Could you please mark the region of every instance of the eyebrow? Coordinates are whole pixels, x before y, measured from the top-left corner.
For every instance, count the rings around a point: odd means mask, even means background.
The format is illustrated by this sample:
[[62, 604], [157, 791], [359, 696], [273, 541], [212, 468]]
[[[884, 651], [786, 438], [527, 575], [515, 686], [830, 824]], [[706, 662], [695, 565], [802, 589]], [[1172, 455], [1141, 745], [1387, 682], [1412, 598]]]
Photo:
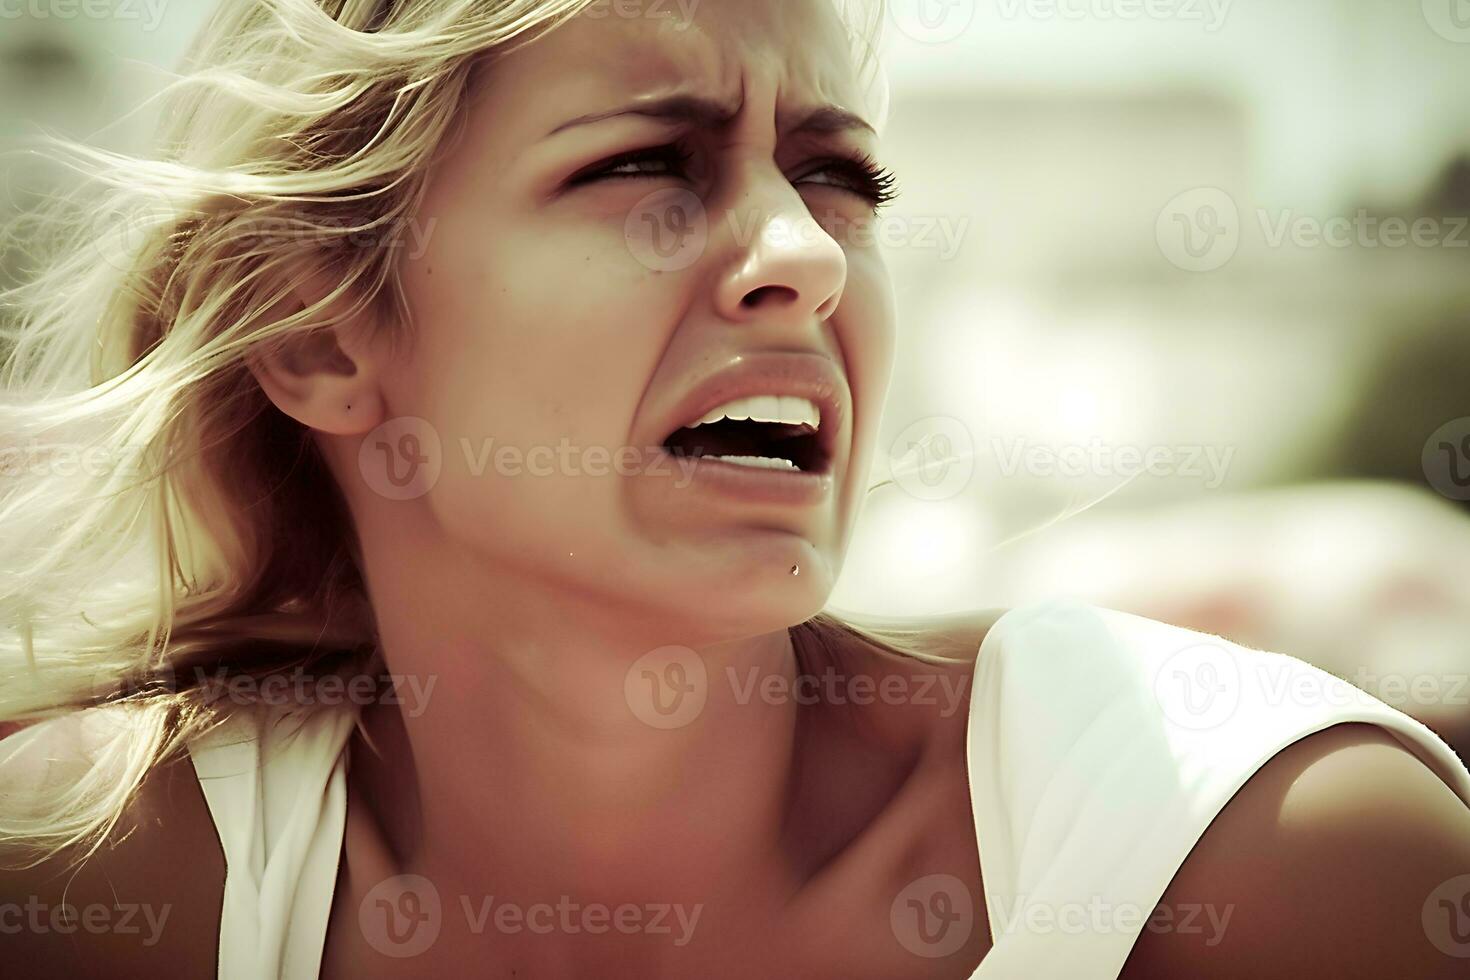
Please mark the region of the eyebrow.
[[[548, 137], [569, 129], [624, 115], [630, 115], [695, 124], [707, 128], [716, 128], [726, 125], [736, 117], [739, 109], [713, 99], [689, 95], [677, 95], [655, 100], [636, 102], [619, 108], [584, 115], [563, 123], [548, 133]], [[823, 105], [811, 111], [788, 131], [794, 133], [832, 134], [861, 129], [876, 136], [874, 128], [858, 115], [835, 105]]]

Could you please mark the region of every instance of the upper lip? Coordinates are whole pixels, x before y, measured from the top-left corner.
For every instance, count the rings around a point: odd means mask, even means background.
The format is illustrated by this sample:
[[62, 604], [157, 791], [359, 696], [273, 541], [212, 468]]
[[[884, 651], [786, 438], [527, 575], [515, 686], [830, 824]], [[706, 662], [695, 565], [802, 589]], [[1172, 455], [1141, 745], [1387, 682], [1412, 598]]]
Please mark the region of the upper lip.
[[824, 459], [830, 464], [835, 459], [848, 416], [851, 394], [845, 376], [831, 358], [816, 352], [750, 352], [733, 356], [723, 368], [694, 387], [680, 400], [664, 427], [661, 441], [666, 441], [675, 431], [692, 425], [714, 409], [735, 399], [760, 395], [806, 397], [819, 408], [821, 416], [817, 437]]

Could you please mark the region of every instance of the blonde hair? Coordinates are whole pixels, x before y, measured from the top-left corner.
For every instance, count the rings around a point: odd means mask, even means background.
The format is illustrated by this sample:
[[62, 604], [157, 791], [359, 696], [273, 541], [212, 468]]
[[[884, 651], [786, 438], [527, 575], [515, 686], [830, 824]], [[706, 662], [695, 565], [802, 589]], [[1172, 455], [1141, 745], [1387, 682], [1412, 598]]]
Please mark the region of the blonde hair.
[[[245, 352], [300, 332], [373, 308], [375, 322], [410, 324], [391, 248], [359, 246], [363, 236], [389, 242], [415, 212], [435, 149], [450, 142], [476, 67], [574, 16], [594, 0], [229, 0], [220, 4], [187, 53], [180, 77], [161, 94], [165, 125], [156, 159], [134, 158], [58, 139], [45, 142], [87, 180], [80, 191], [28, 216], [12, 230], [52, 257], [22, 284], [0, 294], [6, 337], [15, 345], [4, 362], [0, 429], [20, 470], [0, 484], [5, 557], [0, 570], [0, 722], [37, 721], [101, 705], [115, 706], [117, 725], [85, 777], [54, 792], [35, 813], [0, 816], [0, 842], [21, 843], [37, 863], [75, 845], [102, 846], [149, 770], [222, 718], [220, 706], [190, 675], [359, 674], [377, 667], [378, 650], [355, 535], [338, 488], [303, 427], [272, 407], [244, 365]], [[910, 633], [889, 630], [890, 644], [825, 612], [797, 628], [807, 640], [825, 645], [856, 634], [891, 654], [925, 657]], [[288, 317], [275, 317], [304, 268], [328, 273], [338, 285], [332, 294]], [[877, 18], [854, 36], [875, 37]]]

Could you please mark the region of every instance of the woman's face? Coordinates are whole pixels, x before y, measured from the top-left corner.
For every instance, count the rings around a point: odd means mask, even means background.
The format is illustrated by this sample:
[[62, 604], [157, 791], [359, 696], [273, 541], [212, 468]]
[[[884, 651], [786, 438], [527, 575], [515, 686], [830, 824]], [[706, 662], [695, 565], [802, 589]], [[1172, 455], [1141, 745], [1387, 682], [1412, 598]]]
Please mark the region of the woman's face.
[[[482, 69], [462, 130], [432, 171], [416, 224], [424, 244], [402, 257], [401, 276], [414, 321], [411, 346], [379, 373], [387, 415], [424, 421], [390, 423], [388, 447], [423, 423], [438, 437], [443, 467], [418, 501], [387, 506], [422, 506], [445, 537], [501, 572], [654, 612], [754, 632], [801, 622], [821, 608], [833, 586], [861, 500], [891, 366], [893, 318], [889, 279], [872, 237], [874, 187], [854, 158], [880, 159], [873, 132], [829, 107], [872, 121], [852, 64], [849, 43], [830, 0], [621, 0], [597, 5], [538, 41]], [[669, 456], [662, 444], [706, 408], [757, 393], [806, 397], [822, 411], [818, 435], [797, 441], [807, 474], [781, 473]], [[752, 388], [708, 389], [708, 382], [730, 369], [770, 369]], [[758, 456], [782, 430], [758, 425], [740, 436]], [[802, 412], [803, 405], [784, 400], [756, 411]]]

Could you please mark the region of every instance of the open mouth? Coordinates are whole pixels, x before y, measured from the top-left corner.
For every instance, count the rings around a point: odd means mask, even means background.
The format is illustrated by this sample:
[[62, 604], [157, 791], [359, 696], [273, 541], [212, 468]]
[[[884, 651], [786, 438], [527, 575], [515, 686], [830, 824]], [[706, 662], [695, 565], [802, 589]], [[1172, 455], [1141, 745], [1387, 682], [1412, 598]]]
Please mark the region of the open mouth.
[[724, 463], [759, 469], [820, 474], [826, 472], [830, 460], [820, 435], [820, 409], [804, 398], [760, 396], [734, 401], [714, 409], [699, 422], [676, 430], [663, 443], [664, 449], [676, 457], [708, 458]]

